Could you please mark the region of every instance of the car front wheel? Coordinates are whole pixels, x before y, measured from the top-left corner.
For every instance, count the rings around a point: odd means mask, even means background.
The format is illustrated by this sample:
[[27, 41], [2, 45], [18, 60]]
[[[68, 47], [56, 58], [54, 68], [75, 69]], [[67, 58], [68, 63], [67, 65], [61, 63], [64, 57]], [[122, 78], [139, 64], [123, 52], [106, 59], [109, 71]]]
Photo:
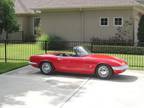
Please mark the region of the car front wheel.
[[111, 67], [107, 65], [103, 64], [99, 65], [96, 69], [96, 76], [101, 79], [110, 79], [112, 76], [113, 71]]
[[53, 68], [51, 64], [52, 63], [46, 62], [42, 62], [44, 63], [41, 63], [40, 69], [42, 73], [47, 75], [52, 73], [53, 72]]

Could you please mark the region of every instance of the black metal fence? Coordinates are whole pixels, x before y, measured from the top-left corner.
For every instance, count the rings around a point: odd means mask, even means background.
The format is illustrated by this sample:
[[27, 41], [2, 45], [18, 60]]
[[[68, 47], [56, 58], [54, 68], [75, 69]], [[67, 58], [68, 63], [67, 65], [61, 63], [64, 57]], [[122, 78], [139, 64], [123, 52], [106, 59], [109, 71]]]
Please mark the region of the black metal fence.
[[91, 52], [99, 54], [100, 53], [104, 53], [110, 55], [116, 56], [120, 58], [124, 59], [128, 62], [130, 67], [136, 69], [144, 69], [144, 46], [143, 48], [144, 43], [135, 44], [130, 42], [129, 43], [123, 42], [116, 42], [104, 41], [106, 42], [98, 41], [93, 42], [81, 41], [56, 41], [52, 43], [50, 43], [46, 41], [28, 42], [16, 41], [16, 40], [10, 41], [3, 40], [5, 41], [0, 41], [0, 62], [19, 61], [21, 62], [28, 61], [30, 56], [33, 55], [38, 54], [42, 54], [50, 52], [55, 50], [56, 51], [66, 51], [71, 52], [73, 47], [75, 46], [79, 46], [80, 45], [88, 48]]

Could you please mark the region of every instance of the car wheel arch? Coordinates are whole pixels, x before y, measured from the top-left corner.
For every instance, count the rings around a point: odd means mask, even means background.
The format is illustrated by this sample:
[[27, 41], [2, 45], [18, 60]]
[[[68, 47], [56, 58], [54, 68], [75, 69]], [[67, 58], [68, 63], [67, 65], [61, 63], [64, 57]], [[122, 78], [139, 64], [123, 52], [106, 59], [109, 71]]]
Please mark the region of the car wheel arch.
[[40, 61], [39, 66], [39, 68], [42, 64], [42, 63], [46, 62], [50, 63], [54, 71], [55, 69], [55, 68], [52, 62], [51, 62], [47, 60], [42, 60], [44, 61]]
[[[112, 68], [109, 64], [103, 63], [99, 64], [98, 64], [95, 69], [95, 74], [94, 75], [98, 78], [106, 80], [111, 78], [114, 73], [113, 69]], [[105, 72], [107, 72], [103, 74], [101, 70], [98, 69], [103, 68], [103, 66], [107, 67], [108, 71], [103, 71]], [[102, 76], [105, 74], [106, 76]], [[104, 68], [104, 70], [105, 70], [105, 69]], [[107, 73], [108, 74], [106, 74], [106, 73]]]
[[106, 63], [100, 63], [96, 65], [95, 70], [95, 72], [100, 65], [105, 65], [109, 66], [112, 70], [113, 73], [113, 71], [112, 66]]

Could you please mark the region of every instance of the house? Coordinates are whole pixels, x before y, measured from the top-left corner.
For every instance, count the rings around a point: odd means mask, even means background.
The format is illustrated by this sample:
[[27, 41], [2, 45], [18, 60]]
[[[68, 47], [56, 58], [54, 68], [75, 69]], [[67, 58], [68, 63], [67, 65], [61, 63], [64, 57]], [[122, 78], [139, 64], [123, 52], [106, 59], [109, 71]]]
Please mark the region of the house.
[[[26, 41], [33, 40], [33, 38], [35, 34], [34, 31], [35, 33], [35, 29], [33, 28], [37, 27], [40, 20], [38, 16], [37, 18], [37, 13], [35, 13], [35, 12], [32, 8], [32, 7], [36, 7], [38, 2], [42, 1], [40, 0], [14, 0], [15, 4], [15, 10], [17, 18], [18, 23], [20, 28], [19, 32], [9, 34], [8, 39], [9, 40], [22, 40]], [[5, 33], [3, 33], [1, 37], [0, 35], [0, 40], [6, 39], [5, 38]], [[34, 23], [35, 22], [37, 23]]]
[[137, 42], [137, 37], [138, 25], [140, 18], [144, 13], [144, 5], [139, 2], [135, 0], [15, 0], [16, 12], [18, 19], [18, 21], [20, 25], [21, 31], [23, 31], [24, 37], [26, 40], [28, 39], [35, 34], [35, 28], [39, 25], [43, 32], [47, 33], [48, 34], [52, 34], [63, 37], [64, 39], [74, 41], [76, 40], [81, 41], [88, 41], [94, 38], [106, 40], [121, 38], [123, 40], [132, 41]]

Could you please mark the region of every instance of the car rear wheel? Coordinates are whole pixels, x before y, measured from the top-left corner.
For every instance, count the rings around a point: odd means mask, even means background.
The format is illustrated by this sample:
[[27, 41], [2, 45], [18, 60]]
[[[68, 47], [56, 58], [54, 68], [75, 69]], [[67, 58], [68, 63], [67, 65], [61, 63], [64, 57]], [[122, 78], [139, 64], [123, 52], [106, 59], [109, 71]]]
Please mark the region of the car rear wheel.
[[52, 73], [53, 71], [53, 65], [52, 67], [51, 63], [47, 62], [42, 62], [44, 63], [41, 63], [40, 69], [42, 73], [47, 75]]
[[103, 64], [99, 65], [96, 69], [96, 76], [101, 79], [110, 79], [112, 76], [113, 71], [111, 67], [108, 65]]

